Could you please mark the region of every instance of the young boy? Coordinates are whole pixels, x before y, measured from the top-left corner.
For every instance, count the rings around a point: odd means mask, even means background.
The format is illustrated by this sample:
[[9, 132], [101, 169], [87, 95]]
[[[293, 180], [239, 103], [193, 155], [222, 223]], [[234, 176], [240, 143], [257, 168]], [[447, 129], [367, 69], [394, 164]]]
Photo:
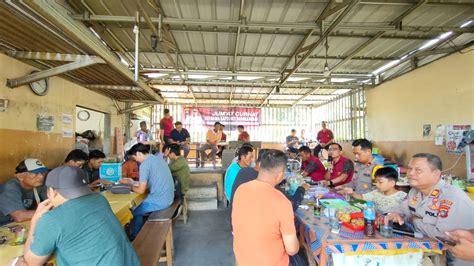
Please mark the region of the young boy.
[[342, 190], [346, 193], [357, 199], [362, 199], [366, 201], [373, 201], [375, 204], [377, 212], [385, 214], [393, 207], [399, 205], [405, 199], [407, 195], [405, 192], [399, 191], [395, 188], [396, 183], [398, 180], [398, 172], [394, 169], [390, 167], [384, 167], [379, 169], [375, 172], [376, 184], [377, 189], [367, 193], [363, 194], [359, 194], [355, 193], [353, 189], [349, 187], [346, 187]]

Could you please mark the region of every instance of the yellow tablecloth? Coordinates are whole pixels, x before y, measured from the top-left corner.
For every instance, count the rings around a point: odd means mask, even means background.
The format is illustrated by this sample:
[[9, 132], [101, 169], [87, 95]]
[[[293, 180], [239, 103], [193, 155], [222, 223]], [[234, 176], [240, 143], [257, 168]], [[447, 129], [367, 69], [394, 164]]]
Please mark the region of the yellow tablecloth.
[[[144, 199], [146, 195], [141, 195], [136, 193], [126, 194], [113, 194], [109, 192], [104, 192], [102, 195], [108, 200], [112, 210], [122, 225], [129, 223], [133, 217], [130, 208], [134, 207], [140, 204]], [[7, 226], [0, 227], [0, 236], [6, 235], [8, 238], [8, 243], [0, 245], [0, 266], [6, 265], [12, 258], [23, 255], [23, 245], [16, 246], [12, 246], [9, 244], [14, 238], [14, 234], [10, 233]], [[30, 223], [29, 222], [19, 223], [23, 225], [28, 231]]]

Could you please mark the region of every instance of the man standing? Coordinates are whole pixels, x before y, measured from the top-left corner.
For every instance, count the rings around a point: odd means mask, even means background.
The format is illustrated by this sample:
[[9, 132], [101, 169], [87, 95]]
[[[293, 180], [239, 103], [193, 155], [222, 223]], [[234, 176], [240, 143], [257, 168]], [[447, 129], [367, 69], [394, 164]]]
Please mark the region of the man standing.
[[126, 235], [120, 223], [113, 213], [107, 200], [98, 193], [93, 193], [87, 185], [84, 172], [77, 167], [61, 166], [51, 171], [46, 181], [48, 189], [48, 199], [40, 203], [31, 221], [29, 233], [24, 249], [24, 262], [29, 265], [44, 265], [50, 257], [54, 252], [58, 265], [139, 265], [139, 260]]
[[216, 159], [216, 154], [218, 150], [217, 144], [222, 138], [221, 124], [217, 121], [214, 125], [214, 129], [212, 130], [208, 130], [206, 137], [206, 143], [202, 146], [200, 151], [201, 153], [201, 167], [204, 167], [205, 162], [208, 158], [208, 157], [205, 152], [206, 150], [211, 149], [211, 154], [210, 152], [211, 159], [215, 169]]
[[173, 144], [178, 144], [180, 147], [184, 152], [184, 159], [187, 159], [190, 150], [189, 146], [190, 140], [190, 135], [188, 131], [184, 128], [183, 127], [181, 122], [177, 121], [175, 124], [175, 129], [172, 130], [170, 134], [170, 143]]
[[322, 121], [322, 130], [319, 131], [317, 135], [317, 139], [319, 143], [315, 148], [314, 151], [314, 155], [319, 156], [319, 152], [323, 149], [328, 149], [330, 144], [333, 142], [334, 137], [333, 132], [329, 129], [327, 129], [327, 125], [326, 121]]
[[161, 142], [163, 146], [163, 151], [165, 150], [166, 146], [170, 144], [170, 136], [171, 132], [173, 129], [173, 118], [170, 114], [170, 113], [169, 109], [164, 109], [164, 116], [160, 121], [160, 134]]
[[[131, 237], [132, 239], [136, 237], [142, 226], [143, 222], [143, 215], [150, 212], [162, 210], [167, 208], [172, 204], [174, 197], [174, 182], [169, 168], [166, 162], [157, 156], [149, 155], [149, 146], [139, 143], [138, 143], [129, 150], [128, 154], [134, 157], [135, 160], [140, 163], [139, 172], [139, 182], [138, 186], [132, 186], [132, 190], [137, 193], [144, 194], [148, 189], [148, 194], [144, 201], [139, 206], [133, 210], [133, 219], [131, 225]], [[119, 182], [126, 183], [130, 183], [130, 180], [123, 179]]]
[[253, 148], [246, 146], [242, 146], [238, 151], [238, 161], [230, 165], [226, 172], [224, 182], [225, 180], [225, 193], [228, 201], [232, 200], [231, 199], [232, 193], [232, 189], [235, 179], [242, 168], [250, 166], [251, 163], [253, 159]]
[[145, 121], [141, 121], [140, 124], [140, 130], [136, 132], [137, 141], [140, 143], [146, 144], [150, 144], [149, 142], [153, 141], [153, 137], [151, 133], [147, 128], [147, 125]]
[[288, 157], [282, 151], [274, 150], [269, 150], [261, 161], [260, 168], [257, 179], [241, 185], [236, 192], [233, 203], [232, 220], [234, 239], [234, 252], [238, 265], [244, 266], [249, 265], [266, 265], [285, 266], [289, 265], [289, 256], [296, 254], [299, 249], [299, 243], [296, 234], [293, 211], [290, 201], [279, 191], [274, 187], [283, 180]]
[[242, 125], [238, 125], [238, 133], [239, 131], [238, 141], [244, 142], [248, 142], [250, 141], [250, 137], [247, 131], [244, 130], [244, 126]]
[[287, 148], [294, 148], [298, 149], [299, 147], [299, 140], [297, 136], [296, 135], [296, 129], [292, 129], [290, 135], [286, 137], [286, 142]]
[[[474, 229], [474, 202], [460, 189], [447, 183], [441, 179], [442, 163], [439, 157], [435, 155], [426, 153], [420, 153], [413, 156], [409, 163], [407, 175], [411, 189], [406, 200], [401, 205], [391, 211], [390, 217], [392, 220], [402, 224], [406, 222], [412, 223], [416, 230], [431, 238], [440, 237], [447, 238], [446, 232], [457, 229], [470, 230]], [[473, 265], [468, 262], [456, 259], [453, 265]]]
[[40, 202], [47, 199], [47, 190], [43, 183], [46, 174], [49, 169], [45, 167], [43, 163], [37, 159], [29, 158], [19, 163], [16, 169], [15, 177], [7, 182], [4, 187], [3, 191], [0, 195], [0, 224], [3, 223], [13, 221], [17, 222], [30, 221], [34, 214], [34, 211]]
[[311, 151], [309, 147], [305, 146], [304, 146], [299, 149], [299, 154], [302, 160], [302, 166], [303, 176], [307, 176], [311, 177], [311, 180], [316, 181], [320, 181], [324, 180], [324, 175], [325, 177], [326, 170], [324, 166], [319, 159], [319, 158], [311, 154]]
[[343, 156], [342, 155], [342, 146], [337, 143], [333, 143], [329, 145], [329, 155], [331, 159], [329, 162], [329, 167], [325, 175], [325, 180], [327, 180], [330, 187], [338, 186], [343, 185], [352, 181], [352, 177], [354, 172], [354, 163], [349, 159]]
[[352, 142], [352, 147], [353, 153], [355, 157], [354, 176], [353, 174], [352, 182], [347, 184], [348, 186], [352, 187], [356, 194], [361, 194], [361, 195], [372, 191], [372, 175], [374, 171], [375, 166], [380, 165], [380, 163], [376, 161], [372, 154], [372, 143], [366, 139], [358, 139]]

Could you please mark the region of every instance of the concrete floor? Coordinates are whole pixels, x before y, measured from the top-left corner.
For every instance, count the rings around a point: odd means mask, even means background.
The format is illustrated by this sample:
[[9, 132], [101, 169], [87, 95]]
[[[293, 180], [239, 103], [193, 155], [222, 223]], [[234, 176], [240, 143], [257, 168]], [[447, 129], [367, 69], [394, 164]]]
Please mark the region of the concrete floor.
[[182, 221], [177, 221], [173, 229], [174, 239], [174, 246], [175, 252], [173, 261], [175, 266], [213, 266], [222, 265], [231, 266], [235, 265], [232, 242], [232, 237], [230, 225], [230, 216], [229, 209], [216, 209], [218, 210], [200, 211], [190, 211], [188, 222], [185, 226]]

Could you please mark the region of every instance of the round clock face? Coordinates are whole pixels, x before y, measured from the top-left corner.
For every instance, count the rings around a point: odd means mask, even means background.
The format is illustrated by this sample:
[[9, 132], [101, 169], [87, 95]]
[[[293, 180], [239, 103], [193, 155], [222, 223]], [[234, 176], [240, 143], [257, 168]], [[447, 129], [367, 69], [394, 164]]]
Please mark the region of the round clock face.
[[30, 87], [34, 93], [40, 96], [43, 96], [47, 94], [48, 90], [48, 82], [46, 79], [42, 79], [35, 82], [29, 83]]
[[90, 113], [89, 112], [85, 110], [82, 110], [77, 113], [77, 118], [82, 121], [86, 121], [89, 120], [90, 116]]

